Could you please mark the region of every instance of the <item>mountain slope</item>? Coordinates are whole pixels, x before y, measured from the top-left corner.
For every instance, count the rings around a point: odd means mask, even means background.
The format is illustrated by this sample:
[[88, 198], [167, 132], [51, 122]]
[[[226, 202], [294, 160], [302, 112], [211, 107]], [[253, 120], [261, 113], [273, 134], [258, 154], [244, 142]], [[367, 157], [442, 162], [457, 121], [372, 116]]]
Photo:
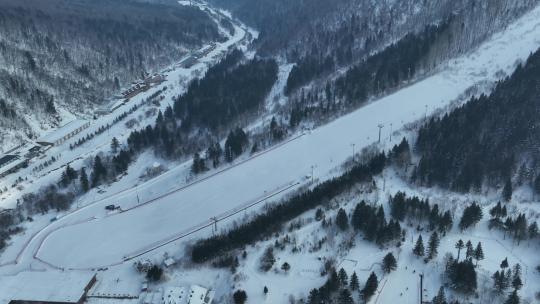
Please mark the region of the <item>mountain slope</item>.
[[188, 49], [200, 46], [204, 42], [221, 39], [216, 23], [208, 15], [197, 8], [181, 6], [177, 4], [158, 4], [129, 1], [50, 0], [46, 1], [24, 0], [20, 1], [1, 1], [0, 6], [0, 107], [5, 110], [0, 111], [0, 141], [12, 130], [20, 135], [24, 129], [27, 136], [40, 132], [40, 128], [58, 124], [62, 110], [80, 114], [86, 112], [91, 113], [94, 108], [123, 86], [140, 77], [143, 72], [149, 72], [179, 59]]

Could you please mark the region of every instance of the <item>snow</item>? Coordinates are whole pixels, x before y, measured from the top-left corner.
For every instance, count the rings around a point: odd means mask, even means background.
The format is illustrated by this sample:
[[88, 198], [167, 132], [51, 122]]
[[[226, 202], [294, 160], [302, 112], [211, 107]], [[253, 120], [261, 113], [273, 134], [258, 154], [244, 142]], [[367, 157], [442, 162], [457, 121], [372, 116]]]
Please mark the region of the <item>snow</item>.
[[[386, 146], [400, 139], [389, 140], [389, 130], [399, 130], [416, 121], [464, 99], [466, 91], [473, 86], [492, 82], [513, 71], [516, 62], [523, 61], [540, 46], [540, 8], [539, 6], [500, 33], [494, 36], [469, 55], [453, 60], [437, 74], [380, 99], [313, 131], [299, 134], [283, 144], [203, 176], [192, 182], [185, 183], [191, 162], [170, 165], [167, 172], [142, 184], [137, 178], [139, 173], [156, 161], [151, 155], [142, 155], [125, 178], [105, 189], [108, 194], [99, 194], [95, 189], [80, 199], [81, 207], [61, 215], [55, 223], [47, 223], [48, 218], [41, 217], [29, 226], [26, 235], [14, 238], [12, 245], [2, 255], [3, 261], [14, 260], [18, 263], [4, 265], [0, 270], [2, 274], [18, 272], [36, 266], [46, 270], [107, 267], [104, 277], [132, 277], [130, 257], [137, 256], [153, 258], [167, 251], [182, 251], [183, 246], [191, 240], [213, 234], [211, 217], [224, 218], [219, 223], [221, 229], [247, 215], [246, 207], [251, 212], [260, 211], [264, 203], [276, 200], [309, 183], [312, 169], [317, 180], [324, 180], [339, 173], [340, 165], [351, 156], [351, 143], [359, 150], [378, 140], [379, 124], [383, 125], [381, 146]], [[430, 298], [440, 285], [441, 262], [426, 264], [411, 257], [411, 242], [407, 238], [401, 253], [395, 252], [400, 261], [400, 270], [384, 277], [376, 264], [386, 252], [359, 240], [357, 246], [344, 256], [337, 255], [334, 247], [327, 248], [328, 255], [337, 258], [347, 271], [356, 271], [362, 283], [372, 270], [382, 279], [378, 293], [373, 301], [377, 303], [417, 303], [417, 281], [419, 271], [424, 271]], [[299, 291], [305, 292], [325, 282], [319, 273], [321, 263], [316, 254], [279, 254], [278, 264], [287, 261], [292, 267], [288, 274], [278, 271], [262, 275], [257, 269], [256, 262], [265, 245], [257, 244], [260, 248], [248, 248], [248, 259], [243, 263], [242, 270], [248, 279], [240, 280], [239, 285], [245, 286], [251, 303], [287, 303], [289, 294], [300, 296]], [[503, 256], [508, 256], [510, 263], [522, 263], [527, 282], [534, 282], [533, 269], [538, 248], [513, 247], [511, 240], [503, 240], [499, 233], [487, 230], [485, 220], [471, 235], [451, 233], [444, 240], [439, 251], [440, 258], [447, 252], [454, 252], [453, 245], [458, 237], [476, 242], [480, 241], [491, 257], [481, 262], [483, 271], [493, 271]], [[172, 84], [196, 70], [201, 71], [228, 47], [243, 39], [245, 30], [237, 26], [235, 35], [226, 43], [221, 44], [191, 69], [175, 69], [168, 72], [166, 85]], [[73, 152], [63, 151], [61, 164], [106, 150], [112, 136], [106, 133]], [[385, 203], [385, 195], [408, 187], [389, 172], [385, 172], [388, 190], [376, 198]], [[469, 197], [450, 197], [442, 195], [438, 198], [444, 208], [454, 208], [457, 215]], [[231, 279], [220, 272], [215, 276], [209, 270], [196, 270], [184, 273], [188, 278], [226, 280]], [[108, 215], [103, 207], [112, 203], [121, 206], [123, 212]], [[121, 124], [110, 131], [115, 136], [127, 133], [125, 127]], [[302, 231], [304, 242], [316, 228], [312, 225]], [[530, 298], [534, 292], [533, 284], [526, 285], [522, 291]], [[58, 176], [49, 174], [39, 179], [44, 185]], [[265, 299], [261, 291], [265, 284], [273, 285]], [[230, 286], [222, 282], [221, 294]], [[432, 190], [425, 194], [431, 198], [437, 193]], [[489, 203], [484, 198], [483, 206], [488, 209]], [[287, 74], [286, 66], [279, 71]], [[139, 97], [149, 96], [151, 90]], [[115, 117], [110, 114], [103, 121]], [[174, 94], [169, 89], [167, 98]]]
[[58, 272], [49, 271], [45, 272], [23, 272], [11, 277], [3, 277], [0, 281], [0, 300], [7, 304], [11, 300], [37, 301], [50, 302], [62, 302], [77, 303], [85, 293], [85, 289], [91, 282], [95, 275], [93, 272]]

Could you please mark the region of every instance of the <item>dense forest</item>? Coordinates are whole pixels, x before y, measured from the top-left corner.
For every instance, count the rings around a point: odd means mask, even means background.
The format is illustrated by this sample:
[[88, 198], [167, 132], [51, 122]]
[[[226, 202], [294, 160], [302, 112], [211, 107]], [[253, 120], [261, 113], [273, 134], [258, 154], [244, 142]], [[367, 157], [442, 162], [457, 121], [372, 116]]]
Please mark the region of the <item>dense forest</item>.
[[539, 192], [540, 155], [538, 147], [540, 140], [540, 123], [537, 118], [540, 113], [540, 105], [538, 98], [540, 91], [540, 50], [529, 57], [523, 65], [519, 65], [513, 75], [498, 83], [491, 95], [483, 95], [473, 98], [467, 103], [442, 117], [432, 119], [419, 130], [416, 148], [421, 157], [414, 178], [419, 184], [431, 186], [437, 185], [459, 191], [479, 190], [485, 185], [505, 188], [503, 194], [507, 200], [511, 198], [512, 186], [524, 184], [532, 185]]
[[[132, 132], [128, 139], [128, 145], [132, 151], [137, 152], [152, 146], [157, 155], [168, 158], [178, 158], [190, 153], [194, 153], [205, 147], [216, 147], [217, 138], [222, 138], [230, 129], [229, 138], [229, 145], [233, 150], [226, 149], [225, 156], [229, 161], [243, 151], [245, 144], [245, 140], [236, 140], [239, 130], [231, 132], [238, 127], [240, 118], [254, 113], [264, 102], [277, 77], [277, 64], [272, 60], [264, 60], [258, 59], [246, 60], [240, 51], [233, 51], [218, 64], [208, 70], [204, 77], [193, 81], [189, 86], [187, 92], [177, 98], [172, 107], [167, 107], [164, 113], [159, 112], [155, 125], [149, 125], [143, 129]], [[229, 151], [234, 151], [235, 156], [228, 155]], [[240, 150], [236, 141], [242, 144]], [[219, 158], [224, 154], [218, 153]], [[197, 137], [191, 136], [198, 133]]]
[[43, 126], [54, 125], [59, 120], [58, 107], [77, 113], [90, 111], [124, 86], [141, 76], [143, 72], [150, 72], [179, 59], [189, 49], [220, 38], [217, 26], [205, 13], [195, 8], [181, 6], [176, 3], [167, 4], [145, 3], [136, 1], [104, 0], [93, 1], [85, 0], [72, 1], [62, 0], [41, 1], [33, 0], [7, 0], [0, 3], [0, 118], [0, 137], [11, 128], [15, 133], [24, 130], [31, 135], [35, 130], [25, 123], [25, 118], [37, 121]]
[[[365, 100], [367, 96], [395, 87], [402, 81], [415, 76], [418, 69], [425, 69], [425, 59], [435, 42], [445, 35], [445, 31], [448, 27], [452, 19], [450, 19], [440, 25], [429, 25], [421, 33], [409, 33], [397, 42], [392, 44], [358, 64], [349, 69], [345, 74], [337, 79], [335, 85], [335, 93], [338, 97], [348, 100]], [[352, 50], [337, 49], [335, 54], [329, 55], [324, 58], [318, 58], [316, 49], [296, 64], [292, 70], [287, 81], [286, 93], [290, 93], [296, 89], [308, 83], [325, 72], [331, 71], [346, 62], [352, 62]], [[369, 44], [371, 40], [368, 38], [365, 44]]]
[[209, 69], [208, 73], [202, 79], [193, 81], [189, 86], [188, 91], [175, 100], [174, 105], [175, 116], [182, 121], [182, 128], [188, 130], [194, 125], [200, 127], [206, 127], [214, 130], [221, 126], [226, 126], [246, 113], [259, 109], [277, 79], [278, 66], [274, 60], [254, 59], [245, 64], [238, 64], [243, 58], [241, 51], [235, 50], [218, 64]]
[[[318, 120], [340, 112], [345, 112], [365, 103], [371, 97], [400, 87], [405, 82], [424, 72], [429, 64], [429, 54], [440, 39], [447, 40], [447, 30], [453, 19], [450, 19], [440, 25], [429, 25], [421, 33], [411, 33], [377, 53], [369, 57], [360, 63], [353, 66], [340, 76], [331, 81], [327, 82], [324, 88], [317, 88], [320, 92], [308, 91], [307, 95], [302, 88], [301, 94], [293, 95], [290, 100], [290, 126], [298, 125], [301, 120], [307, 120], [311, 119]], [[308, 61], [303, 61], [294, 66], [289, 76], [285, 90], [289, 94], [316, 78], [328, 68], [337, 65], [329, 55], [322, 63], [315, 58], [306, 57]]]

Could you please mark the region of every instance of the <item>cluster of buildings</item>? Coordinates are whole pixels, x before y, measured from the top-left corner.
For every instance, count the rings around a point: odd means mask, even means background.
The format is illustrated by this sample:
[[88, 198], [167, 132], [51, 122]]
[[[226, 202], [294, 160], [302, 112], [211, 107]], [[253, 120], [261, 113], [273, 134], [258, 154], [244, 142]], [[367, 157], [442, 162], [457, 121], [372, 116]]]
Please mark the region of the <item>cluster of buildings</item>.
[[115, 110], [128, 103], [130, 99], [140, 93], [148, 90], [152, 87], [160, 84], [167, 79], [161, 74], [156, 73], [152, 75], [146, 75], [142, 81], [134, 82], [132, 86], [110, 101], [105, 105], [97, 109], [95, 113], [98, 115], [104, 115], [109, 114], [115, 111]]
[[90, 121], [80, 119], [76, 119], [68, 123], [54, 131], [44, 136], [39, 138], [33, 143], [27, 143], [17, 147], [5, 153], [0, 155], [0, 179], [10, 174], [15, 173], [19, 170], [28, 166], [30, 160], [38, 156], [50, 148], [64, 143], [90, 126]]
[[165, 77], [164, 76], [157, 73], [152, 75], [147, 75], [142, 81], [133, 83], [133, 86], [123, 92], [122, 93], [122, 97], [128, 100], [142, 92], [146, 91], [152, 87], [153, 86], [158, 85], [165, 81]]

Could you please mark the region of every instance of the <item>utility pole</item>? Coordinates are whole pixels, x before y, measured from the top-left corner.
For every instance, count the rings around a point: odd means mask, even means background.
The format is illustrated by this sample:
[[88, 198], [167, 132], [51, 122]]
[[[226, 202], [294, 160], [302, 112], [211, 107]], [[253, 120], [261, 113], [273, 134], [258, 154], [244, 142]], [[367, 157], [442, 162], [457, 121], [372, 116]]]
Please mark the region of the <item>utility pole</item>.
[[211, 217], [210, 220], [212, 220], [214, 225], [211, 227], [213, 228], [212, 231], [214, 235], [214, 232], [217, 233], [217, 225], [218, 219], [215, 217]]
[[352, 158], [354, 164], [355, 161], [355, 144], [353, 143], [351, 144], [352, 148]]
[[420, 299], [419, 303], [422, 304], [423, 304], [423, 279], [424, 275], [423, 274], [419, 274], [420, 278]]
[[391, 142], [392, 138], [392, 123], [390, 123], [390, 138], [389, 138]]
[[379, 130], [378, 143], [380, 143], [381, 137], [381, 131], [384, 126], [383, 124], [379, 124], [378, 126]]

